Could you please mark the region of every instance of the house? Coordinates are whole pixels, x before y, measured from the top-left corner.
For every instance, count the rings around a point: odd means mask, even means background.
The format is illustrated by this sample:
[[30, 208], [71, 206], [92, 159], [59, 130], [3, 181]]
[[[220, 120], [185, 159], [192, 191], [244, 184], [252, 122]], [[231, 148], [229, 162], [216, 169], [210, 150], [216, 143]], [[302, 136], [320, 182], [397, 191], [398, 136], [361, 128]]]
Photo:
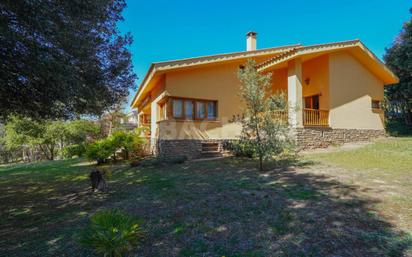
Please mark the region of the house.
[[247, 51], [155, 63], [151, 65], [132, 102], [132, 107], [138, 109], [138, 125], [150, 127], [151, 145], [157, 155], [186, 155], [191, 158], [199, 157], [203, 152], [220, 151], [226, 141], [237, 138], [241, 130], [240, 125], [230, 121], [234, 116], [240, 114], [242, 102], [238, 93], [240, 84], [236, 74], [239, 68], [250, 58], [257, 62], [256, 68], [259, 72], [272, 74], [272, 87], [274, 91], [281, 90], [287, 93], [289, 105], [299, 107], [290, 109], [287, 115], [290, 127], [299, 145], [305, 148], [313, 148], [348, 142], [366, 140], [384, 135], [384, 113], [381, 106], [384, 96], [384, 86], [397, 83], [398, 79], [362, 42], [356, 40], [307, 46], [299, 45], [292, 45], [263, 49], [256, 49], [256, 33], [250, 31], [247, 35]]

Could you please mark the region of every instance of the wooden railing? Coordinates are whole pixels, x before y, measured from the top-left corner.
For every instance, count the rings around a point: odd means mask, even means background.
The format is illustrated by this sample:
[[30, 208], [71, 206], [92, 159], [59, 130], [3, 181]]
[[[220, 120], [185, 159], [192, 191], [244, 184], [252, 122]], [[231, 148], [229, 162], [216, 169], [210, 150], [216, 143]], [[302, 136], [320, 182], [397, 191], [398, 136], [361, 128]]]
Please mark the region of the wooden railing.
[[303, 114], [303, 118], [304, 126], [328, 126], [329, 115], [329, 111], [328, 110], [308, 109], [305, 108]]
[[279, 120], [286, 123], [288, 122], [288, 112], [286, 111], [277, 111], [276, 113], [275, 111], [274, 118], [277, 120]]

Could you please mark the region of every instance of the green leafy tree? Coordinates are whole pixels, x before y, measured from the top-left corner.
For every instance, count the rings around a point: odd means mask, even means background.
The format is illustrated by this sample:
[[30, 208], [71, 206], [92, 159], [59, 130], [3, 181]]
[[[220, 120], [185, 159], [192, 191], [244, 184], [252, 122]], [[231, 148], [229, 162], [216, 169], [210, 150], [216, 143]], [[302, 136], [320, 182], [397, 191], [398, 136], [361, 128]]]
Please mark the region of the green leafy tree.
[[263, 161], [267, 160], [282, 153], [293, 146], [293, 140], [291, 140], [288, 126], [286, 121], [281, 118], [283, 113], [287, 113], [288, 105], [284, 94], [276, 92], [272, 92], [271, 87], [271, 74], [261, 74], [255, 68], [255, 61], [249, 60], [243, 68], [239, 69], [238, 73], [238, 77], [241, 83], [240, 94], [244, 104], [242, 117], [240, 119], [242, 126], [242, 130], [240, 143], [249, 147], [255, 152], [259, 160], [259, 168], [263, 171]]
[[[25, 117], [12, 116], [5, 126], [5, 134], [4, 141], [7, 149], [16, 151], [30, 148], [30, 150], [39, 149], [47, 159], [54, 160], [58, 153], [65, 153], [64, 148], [70, 148], [68, 151], [76, 150], [76, 154], [81, 153], [80, 150], [84, 149], [88, 138], [92, 139], [98, 136], [98, 126], [93, 123], [94, 122], [84, 120], [66, 121], [59, 121], [45, 120], [39, 121]], [[71, 147], [75, 145], [78, 147]]]
[[66, 136], [69, 143], [72, 144], [80, 144], [97, 139], [100, 135], [100, 130], [99, 126], [95, 123], [91, 121], [87, 120], [72, 120], [74, 121], [69, 121], [67, 124], [67, 132]]
[[48, 160], [54, 160], [56, 152], [56, 147], [58, 143], [64, 141], [65, 128], [63, 122], [40, 121], [36, 121], [29, 118], [25, 118], [13, 117], [6, 125], [6, 145], [10, 148], [22, 147], [27, 146], [34, 147], [38, 146]]
[[122, 11], [126, 5], [125, 0], [95, 0], [91, 1], [77, 0], [64, 1], [48, 0], [1, 0], [0, 6], [0, 118], [15, 114], [36, 118], [68, 118], [77, 117], [81, 114], [99, 115], [112, 106], [121, 103], [126, 97], [130, 89], [134, 89], [136, 76], [133, 71], [130, 52], [127, 47], [133, 42], [130, 33], [121, 35], [117, 27], [117, 23], [123, 20]]
[[6, 124], [4, 130], [5, 128], [4, 143], [7, 150], [15, 152], [21, 151], [23, 155], [23, 161], [27, 155], [25, 150], [30, 149], [30, 152], [33, 152], [33, 149], [37, 147], [38, 142], [38, 138], [42, 133], [42, 128], [39, 123], [28, 118], [24, 118], [15, 116], [12, 116]]
[[[395, 40], [390, 48], [386, 49], [386, 53], [384, 57], [386, 64], [393, 70], [400, 80], [398, 84], [393, 86], [387, 87], [385, 89], [386, 98], [388, 99], [391, 105], [395, 105], [396, 109], [401, 111], [401, 112], [406, 124], [412, 124], [412, 53], [412, 17], [410, 20], [404, 23], [402, 30], [399, 35]], [[412, 14], [412, 7], [409, 12]]]

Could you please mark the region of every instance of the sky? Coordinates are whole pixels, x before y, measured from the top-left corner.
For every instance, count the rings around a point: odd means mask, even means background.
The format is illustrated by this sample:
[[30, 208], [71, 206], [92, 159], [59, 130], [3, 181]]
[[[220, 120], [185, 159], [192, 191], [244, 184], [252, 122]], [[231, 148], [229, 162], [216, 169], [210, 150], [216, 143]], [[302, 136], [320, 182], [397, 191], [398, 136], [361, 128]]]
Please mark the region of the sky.
[[[137, 84], [140, 84], [152, 62], [156, 62], [231, 52], [244, 51], [246, 47], [246, 32], [251, 31], [257, 32], [257, 49], [300, 43], [307, 45], [348, 40], [359, 39], [373, 52], [381, 59], [386, 49], [402, 29], [402, 24], [410, 18], [409, 10], [412, 6], [412, 0], [337, 0], [296, 0], [292, 1], [262, 0], [206, 0], [202, 1], [188, 0], [127, 0], [127, 6], [123, 13], [124, 21], [118, 24], [121, 33], [131, 32], [134, 41], [130, 48], [135, 72], [138, 77]], [[125, 111], [130, 111], [129, 105], [136, 91], [132, 91]]]

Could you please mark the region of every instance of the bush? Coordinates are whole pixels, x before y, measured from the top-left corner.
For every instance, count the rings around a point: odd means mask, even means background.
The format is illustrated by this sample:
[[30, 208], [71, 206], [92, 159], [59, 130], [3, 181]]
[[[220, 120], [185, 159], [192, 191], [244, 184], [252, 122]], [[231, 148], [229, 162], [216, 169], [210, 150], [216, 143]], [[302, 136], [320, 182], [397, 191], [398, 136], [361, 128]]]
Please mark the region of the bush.
[[386, 129], [390, 136], [398, 137], [401, 136], [412, 136], [412, 126], [405, 123], [403, 119], [388, 119], [385, 121]]
[[134, 248], [138, 246], [140, 240], [143, 238], [144, 234], [140, 226], [140, 222], [135, 218], [118, 210], [106, 210], [95, 213], [90, 220], [90, 224], [77, 234], [77, 241], [82, 245], [93, 249], [98, 253], [110, 257], [119, 257], [130, 251]]
[[78, 157], [82, 157], [86, 152], [86, 148], [84, 144], [73, 144], [75, 145], [71, 145], [64, 148], [62, 153], [65, 158], [72, 158], [76, 156]]
[[236, 140], [231, 142], [229, 142], [227, 147], [235, 156], [242, 157], [253, 158], [257, 157], [257, 151], [254, 147], [254, 144], [253, 144], [248, 141], [240, 140]]
[[137, 132], [116, 131], [110, 136], [105, 139], [98, 140], [88, 146], [86, 151], [86, 155], [90, 160], [95, 160], [99, 163], [105, 163], [111, 155], [115, 160], [117, 151], [123, 151], [123, 159], [127, 160], [131, 156], [135, 156], [135, 153], [140, 152], [145, 142], [140, 136]]
[[116, 148], [110, 139], [102, 139], [97, 141], [96, 141], [88, 145], [86, 151], [86, 155], [88, 159], [97, 161], [99, 163], [97, 164], [105, 163], [110, 156], [114, 154], [115, 154]]

